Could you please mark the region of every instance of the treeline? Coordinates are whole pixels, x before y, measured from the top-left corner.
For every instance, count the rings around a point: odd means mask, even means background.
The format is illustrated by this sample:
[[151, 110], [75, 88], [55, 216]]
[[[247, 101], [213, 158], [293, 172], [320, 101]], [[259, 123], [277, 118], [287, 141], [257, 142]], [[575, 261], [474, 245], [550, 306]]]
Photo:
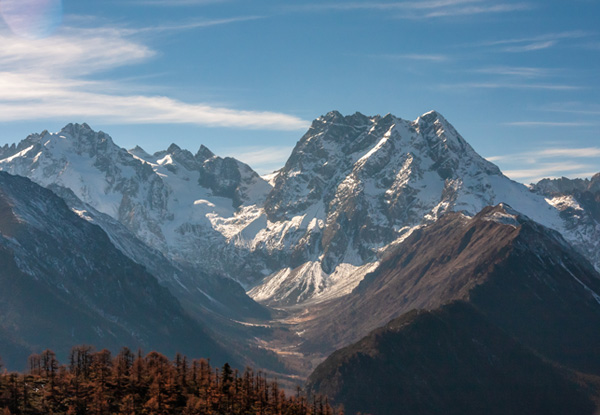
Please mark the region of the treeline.
[[121, 414], [126, 415], [158, 415], [251, 414], [274, 415], [341, 415], [342, 411], [331, 408], [326, 399], [318, 397], [308, 401], [299, 388], [293, 396], [287, 396], [276, 381], [269, 380], [265, 374], [248, 368], [242, 373], [226, 364], [220, 368], [212, 368], [208, 360], [202, 359], [189, 361], [186, 357], [178, 354], [173, 361], [158, 352], [150, 352], [144, 357], [141, 352], [135, 353], [124, 347], [114, 358], [108, 350], [95, 351], [89, 346], [77, 346], [72, 349], [68, 365], [61, 365], [52, 351], [48, 350], [39, 355], [30, 356], [28, 373], [9, 373], [5, 371], [0, 374], [0, 415], [40, 414], [105, 415]]

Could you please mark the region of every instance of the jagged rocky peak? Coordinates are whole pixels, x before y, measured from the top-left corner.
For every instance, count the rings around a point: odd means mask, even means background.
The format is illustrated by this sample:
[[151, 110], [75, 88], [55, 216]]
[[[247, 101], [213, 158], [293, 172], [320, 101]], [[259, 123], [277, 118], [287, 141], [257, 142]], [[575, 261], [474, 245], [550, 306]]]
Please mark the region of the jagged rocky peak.
[[591, 178], [590, 183], [589, 190], [593, 192], [597, 192], [600, 191], [600, 173], [597, 173]]
[[69, 123], [56, 134], [50, 134], [46, 132], [41, 134], [41, 138], [49, 135], [54, 139], [66, 139], [73, 145], [77, 153], [82, 154], [87, 154], [91, 157], [99, 153], [115, 152], [118, 148], [114, 143], [111, 137], [102, 131], [95, 132], [87, 123], [77, 124], [79, 123]]
[[532, 191], [547, 196], [552, 196], [568, 194], [572, 194], [576, 191], [585, 191], [589, 183], [588, 179], [571, 179], [564, 177], [556, 179], [551, 179], [547, 178], [540, 181], [531, 187]]
[[135, 147], [127, 151], [129, 153], [143, 160], [146, 160], [152, 157], [151, 156], [148, 152], [146, 152], [141, 146], [137, 145]]
[[74, 137], [79, 135], [83, 133], [94, 133], [93, 129], [85, 122], [81, 124], [77, 123], [70, 123], [61, 129], [60, 133], [68, 134], [69, 135]]
[[564, 177], [553, 179], [546, 178], [541, 180], [532, 186], [531, 190], [536, 193], [551, 197], [569, 195], [588, 191], [594, 193], [600, 191], [600, 173], [596, 173], [591, 179], [580, 179], [582, 178], [571, 179]]
[[404, 186], [410, 180], [420, 179], [427, 171], [436, 172], [442, 180], [461, 180], [465, 174], [474, 173], [501, 175], [498, 167], [479, 156], [443, 116], [435, 111], [428, 112], [414, 121], [407, 121], [388, 114], [384, 116], [368, 116], [358, 113], [348, 116], [332, 111], [314, 121], [311, 127], [297, 144], [286, 164], [276, 178], [274, 189], [267, 201], [266, 210], [271, 219], [279, 220], [296, 215], [316, 203], [323, 202], [327, 205], [335, 198], [340, 184], [345, 178], [348, 185], [355, 183], [354, 190], [360, 190], [360, 180], [375, 179], [375, 187], [386, 188]]
[[[237, 208], [244, 204], [262, 204], [266, 195], [271, 189], [271, 185], [262, 178], [249, 166], [231, 157], [225, 157], [223, 158], [212, 155], [203, 162], [200, 171], [199, 184], [204, 187], [211, 189], [214, 195], [225, 197], [232, 199], [234, 208]], [[205, 148], [204, 155], [213, 154]]]
[[198, 170], [201, 166], [201, 165], [191, 152], [185, 149], [183, 149], [173, 142], [167, 149], [168, 150], [159, 152], [154, 155], [157, 159], [159, 158], [170, 157], [171, 161], [175, 162], [190, 171]]
[[196, 160], [200, 162], [204, 162], [213, 157], [215, 157], [215, 154], [205, 146], [201, 145], [195, 156]]

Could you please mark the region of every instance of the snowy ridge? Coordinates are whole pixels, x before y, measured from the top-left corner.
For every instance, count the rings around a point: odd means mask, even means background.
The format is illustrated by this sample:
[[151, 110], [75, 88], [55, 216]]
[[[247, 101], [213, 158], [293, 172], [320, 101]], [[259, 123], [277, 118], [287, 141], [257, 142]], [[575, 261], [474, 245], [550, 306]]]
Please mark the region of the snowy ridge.
[[240, 282], [254, 299], [266, 303], [285, 305], [323, 301], [349, 293], [375, 265], [391, 244], [398, 243], [415, 228], [435, 221], [446, 212], [457, 211], [472, 217], [484, 207], [503, 202], [534, 220], [560, 232], [598, 266], [600, 259], [590, 253], [591, 239], [598, 231], [593, 223], [581, 227], [568, 225], [559, 213], [566, 202], [554, 202], [505, 177], [496, 166], [479, 156], [445, 119], [433, 110], [412, 122], [391, 115], [370, 117], [357, 113], [348, 117], [333, 111], [317, 119], [297, 144], [285, 166], [273, 175], [262, 178], [241, 161], [216, 156], [202, 145], [195, 155], [174, 145], [152, 156], [139, 147], [127, 151], [116, 146], [107, 134], [94, 132], [86, 125], [70, 124], [56, 134], [46, 132], [28, 137], [17, 146], [0, 148], [0, 169], [28, 177], [44, 186], [57, 185], [70, 189], [80, 200], [123, 224], [140, 239], [175, 263], [232, 278]]

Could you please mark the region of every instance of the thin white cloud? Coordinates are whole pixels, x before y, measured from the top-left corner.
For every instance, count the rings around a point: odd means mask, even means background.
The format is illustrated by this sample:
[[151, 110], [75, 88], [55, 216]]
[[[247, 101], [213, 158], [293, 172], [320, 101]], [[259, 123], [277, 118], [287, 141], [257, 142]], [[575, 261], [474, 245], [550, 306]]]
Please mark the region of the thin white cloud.
[[350, 11], [363, 10], [384, 11], [391, 12], [396, 11], [404, 13], [394, 17], [398, 18], [415, 19], [448, 17], [449, 16], [474, 15], [488, 13], [503, 13], [531, 9], [532, 7], [529, 3], [525, 3], [507, 4], [509, 3], [496, 4], [483, 0], [433, 0], [431, 1], [412, 1], [390, 2], [354, 2], [332, 3], [311, 4], [299, 6], [288, 6], [287, 9], [298, 11]]
[[550, 48], [556, 45], [558, 41], [552, 40], [547, 40], [549, 41], [538, 42], [517, 46], [512, 46], [503, 48], [502, 51], [519, 53], [522, 52], [528, 52], [546, 49]]
[[[106, 122], [132, 124], [181, 123], [217, 127], [224, 127], [257, 129], [298, 130], [307, 128], [309, 123], [294, 116], [272, 112], [248, 111], [230, 109], [201, 103], [186, 103], [163, 96], [129, 95], [108, 94], [93, 92], [103, 88], [103, 83], [90, 83], [67, 80], [59, 81], [55, 79], [10, 73], [0, 73], [0, 88], [3, 92], [0, 98], [0, 121], [61, 118], [74, 119], [94, 119]], [[115, 86], [108, 85], [111, 90]], [[89, 90], [85, 92], [86, 86]]]
[[299, 6], [290, 6], [291, 9], [300, 10], [326, 11], [331, 10], [347, 11], [358, 10], [381, 10], [385, 11], [394, 10], [421, 10], [434, 9], [442, 7], [452, 7], [470, 3], [479, 3], [483, 0], [436, 0], [432, 1], [413, 1], [391, 2], [353, 2], [331, 3], [311, 4]]
[[556, 90], [579, 90], [583, 88], [577, 86], [558, 84], [531, 84], [496, 82], [472, 82], [468, 83], [444, 84], [440, 86], [447, 89], [523, 89]]
[[531, 183], [536, 182], [544, 178], [555, 178], [564, 176], [573, 177], [588, 177], [592, 175], [589, 172], [592, 166], [584, 164], [565, 162], [567, 163], [558, 163], [542, 164], [529, 169], [520, 169], [508, 170], [502, 171], [505, 175], [515, 180]]
[[233, 156], [249, 164], [279, 163], [286, 160], [291, 153], [293, 148], [289, 146], [272, 146], [268, 147], [251, 147], [231, 149]]
[[477, 69], [473, 72], [494, 75], [513, 76], [527, 78], [535, 78], [548, 76], [557, 71], [548, 68], [526, 67], [504, 66], [497, 66], [495, 67], [490, 67]]
[[528, 10], [532, 8], [532, 6], [528, 4], [498, 4], [500, 5], [482, 6], [477, 6], [454, 8], [430, 12], [421, 17], [428, 18], [441, 17], [473, 15], [495, 13], [504, 13], [508, 12]]
[[519, 122], [509, 122], [504, 124], [511, 126], [536, 127], [581, 127], [592, 126], [596, 124], [584, 122], [557, 122], [535, 121], [521, 121]]
[[68, 28], [60, 35], [34, 41], [12, 36], [0, 35], [0, 64], [4, 71], [44, 73], [53, 73], [63, 75], [76, 76], [99, 72], [104, 70], [126, 65], [140, 63], [154, 56], [155, 52], [145, 45], [127, 38], [121, 30], [113, 28], [81, 29]]
[[600, 105], [595, 105], [587, 103], [586, 104], [575, 102], [561, 102], [540, 107], [538, 110], [548, 112], [554, 112], [575, 114], [584, 115], [600, 115]]
[[231, 154], [231, 156], [246, 163], [254, 168], [260, 174], [265, 174], [270, 173], [282, 167], [289, 157], [292, 151], [293, 147], [289, 146], [271, 146], [267, 147], [247, 147], [230, 149], [230, 151], [224, 150], [224, 154]]
[[539, 154], [544, 157], [564, 157], [587, 158], [600, 157], [600, 148], [596, 147], [588, 147], [586, 148], [560, 148], [548, 149], [542, 150]]
[[[497, 163], [501, 166], [503, 173], [512, 179], [526, 183], [532, 183], [548, 177], [552, 178], [565, 176], [575, 178], [591, 177], [594, 173], [590, 173], [598, 170], [597, 161], [600, 157], [600, 147], [555, 147], [517, 153], [492, 156], [486, 158], [489, 162]], [[530, 166], [525, 169], [521, 166]]]
[[440, 54], [433, 54], [411, 53], [404, 54], [386, 54], [366, 55], [370, 58], [384, 59], [393, 60], [418, 61], [429, 62], [445, 62], [449, 60], [448, 56]]
[[565, 41], [570, 40], [579, 39], [595, 35], [594, 33], [581, 31], [568, 31], [564, 32], [548, 33], [540, 35], [527, 37], [501, 39], [474, 43], [469, 46], [490, 48], [498, 47], [496, 50], [509, 53], [520, 53], [548, 49], [556, 46]]
[[205, 5], [209, 5], [229, 2], [232, 0], [131, 0], [126, 3], [153, 6], [188, 6]]
[[547, 159], [560, 158], [593, 158], [600, 157], [600, 147], [582, 147], [580, 148], [559, 148], [541, 149], [536, 151], [532, 151], [487, 157], [485, 158], [489, 161], [493, 162], [512, 161], [517, 162], [536, 163]]
[[528, 37], [516, 38], [502, 39], [498, 40], [482, 42], [475, 44], [479, 46], [493, 46], [513, 44], [518, 44], [522, 43], [526, 44], [549, 41], [557, 41], [567, 39], [575, 39], [592, 36], [592, 33], [581, 31], [569, 31], [565, 32], [548, 33], [540, 35]]
[[266, 18], [263, 16], [254, 15], [250, 16], [242, 16], [230, 18], [198, 20], [199, 21], [186, 22], [175, 24], [166, 24], [135, 29], [131, 29], [131, 33], [160, 32], [171, 31], [188, 30], [228, 24], [256, 20]]
[[[117, 82], [97, 81], [92, 77], [100, 72], [122, 66], [142, 63], [152, 58], [156, 53], [140, 40], [136, 30], [109, 27], [80, 29], [71, 27], [65, 29], [61, 35], [35, 41], [0, 34], [0, 69], [0, 121], [33, 120], [56, 118], [67, 119], [99, 120], [106, 122], [130, 124], [181, 123], [224, 127], [254, 129], [298, 130], [307, 128], [310, 123], [292, 115], [266, 111], [239, 110], [200, 102], [183, 102], [166, 96], [149, 93], [142, 95], [131, 86]], [[227, 21], [240, 20], [236, 18]]]

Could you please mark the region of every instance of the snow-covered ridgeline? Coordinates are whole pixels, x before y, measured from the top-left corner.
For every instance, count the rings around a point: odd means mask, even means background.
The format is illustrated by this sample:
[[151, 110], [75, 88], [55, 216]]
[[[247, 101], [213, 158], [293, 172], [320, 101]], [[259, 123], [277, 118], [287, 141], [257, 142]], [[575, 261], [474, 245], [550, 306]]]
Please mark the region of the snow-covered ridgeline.
[[316, 119], [296, 146], [285, 166], [267, 181], [259, 176], [248, 166], [234, 159], [217, 157], [203, 145], [195, 155], [174, 145], [151, 156], [140, 147], [127, 151], [115, 145], [107, 134], [94, 132], [86, 125], [69, 125], [56, 134], [45, 133], [30, 136], [17, 146], [0, 148], [0, 169], [28, 177], [45, 186], [58, 185], [71, 189], [79, 199], [122, 223], [144, 242], [163, 253], [171, 261], [237, 279], [257, 301], [285, 304], [325, 300], [346, 294], [357, 285], [391, 243], [399, 241], [417, 226], [432, 222], [448, 211], [459, 211], [473, 216], [485, 206], [504, 202], [533, 219], [560, 232], [584, 253], [599, 230], [588, 224], [585, 228], [569, 227], [560, 216], [558, 204], [505, 177], [496, 166], [479, 156], [441, 115], [432, 111], [411, 122], [390, 115], [370, 117], [359, 114], [345, 117], [335, 111]]

